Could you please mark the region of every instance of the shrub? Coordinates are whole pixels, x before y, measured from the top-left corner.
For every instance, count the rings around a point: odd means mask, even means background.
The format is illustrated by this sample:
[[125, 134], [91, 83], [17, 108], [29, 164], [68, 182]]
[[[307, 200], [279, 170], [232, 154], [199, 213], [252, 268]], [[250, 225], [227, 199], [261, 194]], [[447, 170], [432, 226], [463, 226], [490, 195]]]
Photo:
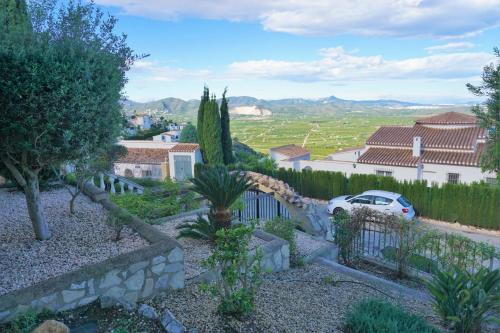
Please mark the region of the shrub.
[[9, 323], [7, 325], [7, 333], [29, 333], [33, 331], [37, 326], [45, 320], [51, 317], [52, 314], [46, 309], [39, 313], [35, 313], [33, 310], [29, 310], [20, 314]]
[[355, 259], [360, 255], [357, 251], [357, 247], [355, 247], [355, 240], [358, 238], [366, 220], [369, 210], [363, 208], [359, 211], [355, 210], [355, 219], [346, 212], [342, 211], [334, 216], [332, 220], [335, 229], [334, 242], [338, 247], [339, 249], [338, 253], [340, 258], [345, 265], [352, 266]]
[[276, 217], [275, 219], [271, 220], [265, 222], [263, 229], [267, 232], [277, 236], [289, 242], [290, 255], [293, 261], [296, 262], [298, 258], [297, 259], [296, 248], [295, 221], [287, 219], [280, 217]]
[[345, 333], [408, 333], [439, 333], [439, 330], [431, 326], [421, 317], [415, 315], [409, 314], [389, 303], [377, 300], [364, 300], [354, 306], [353, 310], [347, 315], [345, 326]]
[[211, 241], [209, 242], [214, 242], [216, 238], [217, 227], [212, 215], [210, 214], [208, 215], [208, 219], [204, 218], [200, 213], [195, 221], [188, 221], [181, 224], [176, 227], [179, 231], [177, 238], [184, 238], [186, 237], [196, 239], [203, 239]]
[[112, 228], [115, 230], [115, 242], [119, 241], [121, 237], [121, 233], [123, 229], [126, 224], [128, 217], [118, 212], [112, 211], [110, 211], [106, 219], [106, 223]]
[[201, 288], [219, 299], [218, 311], [222, 314], [235, 316], [238, 317], [246, 315], [252, 312], [255, 306], [255, 295], [257, 290], [260, 285], [262, 272], [261, 265], [262, 253], [258, 248], [254, 255], [249, 255], [248, 246], [254, 227], [253, 223], [251, 226], [238, 225], [228, 229], [221, 229], [216, 232], [216, 248], [210, 257], [203, 261], [203, 266], [208, 269], [215, 272], [215, 282], [210, 284], [203, 284]]
[[450, 325], [454, 332], [461, 333], [476, 333], [480, 332], [482, 323], [489, 321], [496, 312], [497, 314], [500, 309], [500, 270], [489, 271], [485, 269], [481, 269], [474, 273], [468, 272], [457, 267], [446, 270], [437, 272], [427, 286], [434, 299], [434, 307], [439, 315]]

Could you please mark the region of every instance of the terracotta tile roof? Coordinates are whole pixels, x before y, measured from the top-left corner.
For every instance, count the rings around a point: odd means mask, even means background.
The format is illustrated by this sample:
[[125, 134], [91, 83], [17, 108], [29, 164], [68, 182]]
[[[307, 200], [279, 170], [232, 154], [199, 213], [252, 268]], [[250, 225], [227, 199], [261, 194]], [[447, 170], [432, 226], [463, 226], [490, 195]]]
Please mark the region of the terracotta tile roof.
[[422, 144], [424, 148], [440, 148], [463, 149], [472, 149], [478, 139], [482, 139], [486, 138], [486, 131], [478, 127], [473, 127], [450, 129], [444, 129], [427, 127], [419, 125], [414, 125], [413, 127], [405, 126], [384, 126], [380, 128], [367, 139], [367, 145], [408, 147], [412, 147], [413, 143], [413, 138], [418, 136], [422, 138]]
[[423, 150], [421, 157], [412, 157], [412, 149], [388, 148], [384, 148], [374, 147], [370, 148], [358, 159], [358, 163], [373, 164], [399, 166], [416, 167], [420, 160], [422, 163], [435, 164], [455, 165], [468, 166], [479, 166], [479, 159], [483, 149], [483, 144], [478, 144], [476, 151], [464, 152], [441, 151], [431, 150]]
[[200, 148], [198, 144], [190, 143], [178, 143], [173, 147], [168, 150], [171, 152], [193, 152]]
[[120, 163], [124, 163], [147, 164], [160, 164], [163, 162], [168, 162], [168, 155], [169, 149], [161, 148], [127, 148], [127, 154], [121, 158], [116, 162]]
[[434, 116], [423, 118], [416, 120], [416, 124], [437, 124], [456, 125], [475, 124], [477, 123], [477, 119], [475, 116], [457, 112], [448, 112], [440, 114]]
[[310, 153], [309, 151], [299, 146], [292, 144], [288, 144], [290, 145], [286, 145], [278, 147], [271, 148], [269, 149], [273, 151], [281, 154], [286, 156], [290, 158], [304, 155]]

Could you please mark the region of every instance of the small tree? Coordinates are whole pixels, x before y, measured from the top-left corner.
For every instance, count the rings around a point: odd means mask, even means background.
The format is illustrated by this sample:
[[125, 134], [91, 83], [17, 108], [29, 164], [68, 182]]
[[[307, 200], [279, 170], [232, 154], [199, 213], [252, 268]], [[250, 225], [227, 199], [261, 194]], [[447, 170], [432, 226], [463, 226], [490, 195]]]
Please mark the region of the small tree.
[[221, 139], [221, 122], [219, 112], [219, 107], [215, 99], [215, 95], [211, 99], [204, 104], [203, 125], [202, 135], [203, 137], [202, 141], [205, 149], [202, 152], [204, 159], [208, 164], [215, 165], [219, 165], [224, 163]]
[[182, 130], [180, 135], [179, 142], [184, 143], [198, 143], [198, 135], [196, 127], [190, 123], [188, 123]]
[[197, 128], [198, 142], [200, 146], [200, 150], [202, 151], [203, 158], [205, 162], [207, 162], [203, 153], [205, 151], [204, 132], [204, 121], [205, 109], [205, 105], [209, 100], [209, 89], [205, 85], [204, 89], [203, 94], [200, 100], [200, 104], [198, 109], [197, 120]]
[[[482, 170], [496, 172], [498, 181], [500, 185], [500, 62], [497, 64], [490, 64], [484, 67], [482, 77], [482, 84], [478, 86], [467, 84], [467, 88], [476, 96], [487, 96], [488, 98], [485, 103], [485, 108], [478, 105], [472, 108], [472, 112], [477, 116], [481, 127], [489, 130], [489, 135], [486, 144], [485, 150], [481, 157]], [[494, 47], [494, 55], [500, 59], [500, 48]]]
[[234, 161], [232, 140], [231, 136], [230, 127], [230, 120], [228, 106], [228, 102], [226, 98], [227, 88], [223, 92], [220, 110], [221, 116], [221, 137], [223, 156], [225, 166], [226, 165], [232, 164]]
[[82, 159], [82, 146], [91, 153], [102, 147], [110, 146], [119, 135], [122, 123], [120, 99], [126, 79], [125, 73], [136, 58], [126, 43], [126, 36], [118, 36], [113, 32], [116, 21], [114, 17], [105, 18], [92, 2], [88, 4], [70, 2], [66, 5], [51, 0], [30, 3], [29, 14], [31, 24], [25, 29], [30, 31], [22, 35], [12, 33], [2, 34], [0, 41], [0, 126], [0, 160], [23, 189], [36, 238], [42, 240], [50, 238], [51, 234], [45, 217], [43, 213], [39, 191], [39, 174], [42, 169], [58, 168], [63, 162]]

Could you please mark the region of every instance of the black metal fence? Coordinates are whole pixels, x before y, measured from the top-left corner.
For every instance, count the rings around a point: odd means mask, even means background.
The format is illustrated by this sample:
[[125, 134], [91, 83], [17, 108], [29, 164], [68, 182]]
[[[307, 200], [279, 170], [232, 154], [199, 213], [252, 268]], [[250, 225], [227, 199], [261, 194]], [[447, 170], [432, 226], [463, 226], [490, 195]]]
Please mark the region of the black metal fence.
[[[458, 265], [473, 271], [483, 267], [490, 269], [500, 269], [499, 255], [494, 246], [481, 242], [476, 242], [464, 236], [441, 232], [434, 232], [416, 226], [412, 231], [402, 234], [383, 223], [366, 221], [352, 244], [352, 253], [357, 257], [395, 264], [402, 251], [407, 251], [407, 267], [415, 274], [430, 273], [451, 264]], [[399, 249], [403, 246], [403, 250]]]
[[244, 208], [238, 210], [233, 213], [235, 218], [236, 218], [241, 222], [247, 222], [251, 220], [271, 220], [277, 217], [282, 217], [288, 219], [290, 218], [290, 214], [288, 210], [280, 201], [275, 198], [272, 193], [267, 193], [256, 190], [250, 190], [243, 193]]

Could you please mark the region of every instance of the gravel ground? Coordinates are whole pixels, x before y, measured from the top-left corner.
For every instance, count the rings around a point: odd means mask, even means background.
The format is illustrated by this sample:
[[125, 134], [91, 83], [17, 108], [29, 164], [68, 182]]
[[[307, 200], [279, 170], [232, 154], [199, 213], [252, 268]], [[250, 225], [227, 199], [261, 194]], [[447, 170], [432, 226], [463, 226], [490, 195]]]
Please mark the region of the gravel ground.
[[104, 222], [107, 216], [107, 212], [100, 204], [94, 203], [85, 195], [80, 195], [76, 200], [75, 207], [76, 213], [73, 217], [69, 212], [69, 201], [71, 197], [66, 189], [62, 188], [40, 193], [44, 210], [52, 235], [52, 239], [42, 242], [36, 241], [28, 214], [24, 195], [18, 191], [10, 192], [6, 189], [0, 189], [0, 295], [37, 283], [51, 277], [75, 270], [86, 265], [99, 262], [114, 256], [146, 246], [149, 243], [127, 227], [122, 232], [122, 240], [114, 242], [115, 231]]
[[391, 299], [379, 292], [363, 285], [348, 283], [329, 284], [324, 282], [324, 278], [333, 276], [335, 280], [343, 280], [356, 281], [349, 277], [339, 274], [335, 274], [327, 268], [316, 264], [279, 273], [266, 275], [257, 296], [255, 313], [247, 318], [240, 320], [223, 318], [216, 314], [216, 302], [209, 296], [199, 290], [197, 285], [189, 285], [184, 290], [175, 291], [152, 300], [151, 303], [159, 310], [169, 309], [187, 328], [195, 327], [201, 332], [342, 332], [342, 324], [352, 305], [365, 298], [374, 297], [389, 300], [394, 303], [402, 305], [409, 311], [424, 317], [431, 323], [438, 325], [440, 320], [433, 314], [430, 304], [408, 299], [402, 295], [395, 299]]
[[301, 257], [310, 255], [317, 250], [329, 244], [323, 240], [318, 240], [306, 233], [299, 231], [295, 231], [296, 238], [297, 254]]
[[[211, 245], [205, 240], [186, 238], [181, 238], [176, 240], [184, 247], [184, 256], [185, 276], [188, 280], [204, 272], [206, 270], [201, 265], [201, 261], [209, 257], [212, 251]], [[156, 228], [170, 237], [175, 238], [179, 235], [179, 230], [175, 227], [186, 221], [191, 221], [196, 218], [192, 216], [190, 217], [186, 217], [164, 223], [160, 225], [155, 225]], [[256, 237], [252, 237], [249, 245], [249, 249], [253, 249], [264, 244], [266, 242]]]

